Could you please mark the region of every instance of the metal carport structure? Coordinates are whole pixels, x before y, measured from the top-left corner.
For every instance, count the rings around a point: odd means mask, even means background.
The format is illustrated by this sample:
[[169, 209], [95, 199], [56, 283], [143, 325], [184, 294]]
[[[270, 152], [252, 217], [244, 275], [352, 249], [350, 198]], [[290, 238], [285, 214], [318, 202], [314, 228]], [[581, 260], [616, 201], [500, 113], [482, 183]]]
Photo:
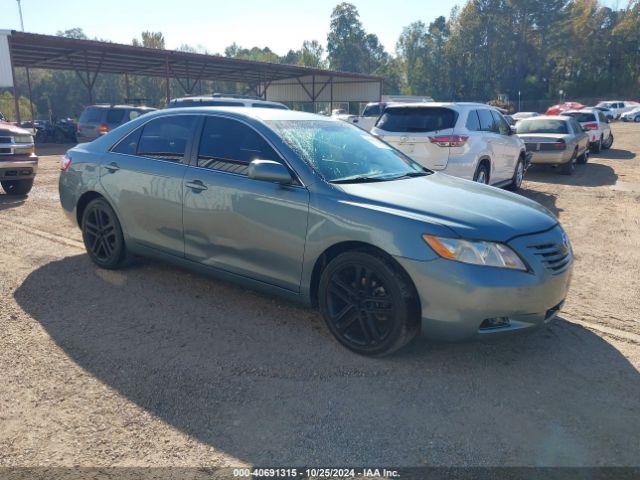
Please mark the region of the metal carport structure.
[[[171, 97], [170, 79], [175, 79], [187, 95], [192, 94], [199, 81], [206, 80], [238, 82], [246, 85], [245, 93], [251, 93], [266, 99], [287, 102], [329, 102], [332, 109], [334, 102], [364, 102], [380, 100], [383, 86], [383, 77], [290, 65], [229, 58], [220, 56], [171, 50], [158, 49], [99, 41], [4, 30], [0, 32], [0, 44], [7, 44], [11, 74], [15, 79], [15, 69], [22, 67], [26, 69], [40, 68], [74, 71], [87, 89], [89, 103], [93, 103], [93, 89], [98, 73], [125, 74], [125, 84], [128, 91], [128, 75], [134, 75], [165, 78], [167, 103]], [[15, 82], [12, 82], [17, 115], [19, 121], [18, 96]], [[27, 76], [30, 103], [31, 97], [29, 76]]]

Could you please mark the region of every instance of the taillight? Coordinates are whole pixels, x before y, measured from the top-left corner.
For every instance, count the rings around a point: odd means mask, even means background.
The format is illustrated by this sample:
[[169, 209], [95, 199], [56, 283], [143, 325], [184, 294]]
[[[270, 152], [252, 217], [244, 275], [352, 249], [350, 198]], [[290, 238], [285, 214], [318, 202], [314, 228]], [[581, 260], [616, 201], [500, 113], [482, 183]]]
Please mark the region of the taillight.
[[60, 170], [63, 172], [67, 171], [72, 162], [72, 158], [70, 157], [68, 153], [61, 157], [60, 162]]
[[566, 148], [566, 145], [564, 141], [560, 141], [552, 143], [550, 145], [552, 148], [561, 150]]
[[582, 126], [588, 130], [597, 130], [598, 128], [598, 124], [596, 123], [587, 123]]
[[469, 137], [460, 135], [440, 135], [438, 136], [429, 137], [430, 142], [436, 144], [441, 147], [460, 147], [465, 144]]
[[100, 134], [102, 135], [108, 133], [109, 129], [108, 125], [103, 123], [102, 125], [101, 123], [98, 129]]

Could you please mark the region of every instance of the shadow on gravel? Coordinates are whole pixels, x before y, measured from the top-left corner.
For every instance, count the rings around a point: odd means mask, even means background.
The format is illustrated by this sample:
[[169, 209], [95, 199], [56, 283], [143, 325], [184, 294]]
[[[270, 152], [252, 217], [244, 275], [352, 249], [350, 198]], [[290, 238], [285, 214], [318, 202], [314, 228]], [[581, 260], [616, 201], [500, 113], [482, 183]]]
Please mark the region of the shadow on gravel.
[[626, 150], [612, 148], [607, 150], [603, 150], [597, 154], [593, 154], [593, 158], [598, 158], [620, 160], [630, 160], [636, 158], [636, 153]]
[[640, 385], [638, 371], [610, 344], [587, 329], [558, 319], [551, 328], [531, 335], [493, 343], [435, 344], [419, 339], [391, 358], [371, 359], [355, 356], [336, 344], [313, 311], [168, 266], [143, 263], [121, 272], [98, 271], [83, 254], [47, 264], [31, 273], [14, 294], [18, 303], [79, 366], [168, 424], [213, 447], [252, 464], [287, 465], [541, 465], [640, 465], [640, 452], [631, 446], [640, 444]]
[[529, 181], [544, 183], [549, 183], [574, 186], [593, 187], [612, 185], [616, 183], [618, 176], [612, 167], [594, 162], [595, 158], [590, 158], [588, 163], [583, 165], [577, 165], [573, 175], [561, 175], [556, 168], [550, 166], [540, 165], [534, 165], [529, 168], [526, 173], [525, 179]]
[[554, 214], [558, 219], [563, 209], [556, 207], [557, 195], [539, 191], [528, 188], [522, 187], [518, 193], [532, 200], [536, 201], [541, 204]]
[[0, 211], [18, 207], [22, 205], [27, 200], [28, 196], [24, 195], [8, 195], [0, 192]]

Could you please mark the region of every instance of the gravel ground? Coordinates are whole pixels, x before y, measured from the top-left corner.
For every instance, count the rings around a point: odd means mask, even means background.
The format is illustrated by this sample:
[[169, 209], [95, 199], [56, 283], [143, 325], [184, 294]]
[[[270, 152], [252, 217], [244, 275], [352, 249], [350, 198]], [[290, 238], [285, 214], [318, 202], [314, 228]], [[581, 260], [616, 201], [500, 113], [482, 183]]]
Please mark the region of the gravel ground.
[[421, 338], [392, 358], [366, 359], [347, 352], [333, 340], [316, 312], [169, 266], [141, 260], [125, 271], [109, 272], [94, 268], [83, 251], [79, 231], [62, 216], [57, 195], [58, 156], [43, 156], [35, 187], [29, 198], [0, 197], [0, 466], [111, 466], [362, 465], [548, 466], [640, 465], [640, 124], [614, 124], [615, 148], [593, 157], [570, 178], [545, 169], [530, 169], [522, 193], [544, 204], [558, 216], [572, 237], [576, 259], [572, 289], [560, 318], [549, 329], [531, 335], [494, 343], [436, 344]]

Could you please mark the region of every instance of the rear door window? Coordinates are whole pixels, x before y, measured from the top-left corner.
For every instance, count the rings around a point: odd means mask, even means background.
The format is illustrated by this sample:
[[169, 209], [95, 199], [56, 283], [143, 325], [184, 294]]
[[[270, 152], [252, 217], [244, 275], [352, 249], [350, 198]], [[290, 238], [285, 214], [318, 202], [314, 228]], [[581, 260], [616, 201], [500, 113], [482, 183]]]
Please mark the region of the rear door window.
[[569, 113], [563, 113], [562, 115], [570, 116], [574, 118], [577, 121], [581, 123], [588, 122], [595, 122], [596, 118], [594, 113], [582, 112], [573, 112]]
[[79, 119], [79, 123], [99, 123], [102, 119], [102, 115], [105, 110], [104, 108], [90, 107], [86, 107]]
[[480, 122], [481, 130], [484, 131], [496, 133], [499, 133], [499, 131], [497, 123], [492, 115], [490, 110], [486, 109], [478, 109], [478, 114]]
[[381, 113], [381, 105], [377, 104], [375, 105], [370, 105], [366, 107], [363, 111], [362, 116], [365, 117], [378, 117]]
[[142, 132], [142, 128], [138, 128], [123, 139], [112, 149], [112, 152], [130, 155], [136, 155], [139, 140]]
[[152, 158], [169, 161], [180, 162], [184, 160], [186, 148], [193, 131], [197, 117], [190, 115], [177, 115], [173, 116], [162, 117], [151, 121], [144, 126], [138, 145], [137, 151], [137, 155]]
[[247, 125], [234, 120], [218, 117], [207, 117], [200, 141], [197, 160], [198, 167], [245, 175], [247, 174], [249, 163], [256, 159], [280, 161], [279, 157], [266, 141], [257, 132]]
[[404, 133], [421, 132], [429, 132], [453, 128], [457, 120], [457, 112], [448, 108], [440, 107], [399, 107], [395, 108], [387, 108], [379, 120], [376, 126], [384, 131]]

